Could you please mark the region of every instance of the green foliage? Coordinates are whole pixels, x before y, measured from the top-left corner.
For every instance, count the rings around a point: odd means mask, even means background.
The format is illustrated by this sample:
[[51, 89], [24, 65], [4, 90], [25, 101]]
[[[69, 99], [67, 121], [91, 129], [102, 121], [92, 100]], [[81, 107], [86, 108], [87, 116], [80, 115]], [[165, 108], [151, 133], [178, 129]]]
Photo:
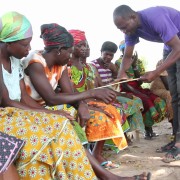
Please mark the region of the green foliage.
[[139, 58], [142, 62], [144, 66], [146, 72], [148, 68], [148, 60], [144, 57], [143, 56]]
[[150, 89], [150, 83], [144, 83], [140, 86], [142, 86], [142, 88], [146, 88]]

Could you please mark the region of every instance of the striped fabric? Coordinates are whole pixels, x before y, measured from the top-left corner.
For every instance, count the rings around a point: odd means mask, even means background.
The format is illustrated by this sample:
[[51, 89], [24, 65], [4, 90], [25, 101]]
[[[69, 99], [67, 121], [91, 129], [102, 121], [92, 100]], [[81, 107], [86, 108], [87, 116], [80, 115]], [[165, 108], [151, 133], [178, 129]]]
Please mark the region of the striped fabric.
[[111, 70], [107, 69], [103, 69], [105, 68], [101, 66], [100, 65], [97, 60], [98, 59], [94, 60], [91, 62], [97, 69], [101, 78], [103, 83], [108, 84], [112, 82], [113, 81], [112, 74]]

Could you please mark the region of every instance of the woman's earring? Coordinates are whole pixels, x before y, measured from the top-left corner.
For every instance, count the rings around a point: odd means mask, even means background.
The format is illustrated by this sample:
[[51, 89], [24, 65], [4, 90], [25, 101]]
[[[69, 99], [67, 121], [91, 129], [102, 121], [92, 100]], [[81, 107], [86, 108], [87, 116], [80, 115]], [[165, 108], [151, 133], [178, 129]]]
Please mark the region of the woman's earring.
[[58, 52], [57, 54], [59, 57], [60, 53], [60, 52]]

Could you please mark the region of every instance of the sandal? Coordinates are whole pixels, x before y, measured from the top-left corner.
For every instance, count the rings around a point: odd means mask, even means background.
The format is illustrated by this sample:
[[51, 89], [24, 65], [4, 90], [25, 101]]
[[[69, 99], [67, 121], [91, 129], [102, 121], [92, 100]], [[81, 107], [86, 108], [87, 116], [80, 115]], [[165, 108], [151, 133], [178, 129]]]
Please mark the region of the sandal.
[[165, 156], [162, 160], [163, 162], [168, 163], [175, 161], [176, 161], [180, 160], [180, 148], [175, 146], [174, 146]]
[[120, 165], [118, 164], [116, 164], [111, 161], [105, 161], [101, 163], [101, 166], [108, 169], [114, 169], [120, 167]]
[[[144, 178], [145, 174], [144, 172], [143, 174], [139, 175], [132, 176], [136, 179], [134, 180], [141, 180], [143, 175]], [[149, 171], [146, 176], [147, 178], [147, 180], [150, 180], [151, 178], [151, 173]]]
[[160, 148], [156, 149], [156, 152], [159, 153], [167, 152], [172, 149], [173, 146], [174, 148], [175, 143], [176, 142], [173, 141], [169, 142], [169, 143], [165, 145]]
[[144, 134], [144, 139], [148, 140], [152, 140], [152, 137], [148, 131], [147, 130]]
[[152, 132], [151, 135], [151, 137], [158, 137], [160, 135], [154, 132]]

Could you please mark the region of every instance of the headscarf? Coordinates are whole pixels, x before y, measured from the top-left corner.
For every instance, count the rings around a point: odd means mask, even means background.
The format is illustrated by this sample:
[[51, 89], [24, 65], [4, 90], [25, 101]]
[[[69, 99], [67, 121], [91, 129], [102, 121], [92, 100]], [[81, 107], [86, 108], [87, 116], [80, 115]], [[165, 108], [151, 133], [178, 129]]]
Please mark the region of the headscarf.
[[86, 39], [85, 32], [80, 30], [69, 30], [69, 33], [73, 36], [74, 40], [74, 45], [77, 45], [79, 42], [87, 40]]
[[113, 52], [111, 53], [116, 53], [116, 52], [118, 48], [118, 46], [114, 43], [110, 41], [107, 41], [103, 43], [101, 48], [101, 52], [106, 51]]
[[120, 51], [122, 51], [125, 47], [125, 41], [123, 41], [125, 40], [121, 41], [119, 47]]
[[0, 17], [0, 41], [3, 42], [12, 42], [29, 38], [30, 36], [31, 38], [33, 34], [32, 30], [32, 27], [28, 19], [23, 15], [17, 12], [9, 12]]
[[41, 25], [41, 33], [40, 37], [43, 39], [46, 51], [47, 50], [51, 50], [56, 48], [61, 49], [62, 47], [67, 48], [72, 47], [73, 45], [73, 38], [71, 34], [63, 27], [55, 23], [50, 23], [52, 24], [45, 24]]

